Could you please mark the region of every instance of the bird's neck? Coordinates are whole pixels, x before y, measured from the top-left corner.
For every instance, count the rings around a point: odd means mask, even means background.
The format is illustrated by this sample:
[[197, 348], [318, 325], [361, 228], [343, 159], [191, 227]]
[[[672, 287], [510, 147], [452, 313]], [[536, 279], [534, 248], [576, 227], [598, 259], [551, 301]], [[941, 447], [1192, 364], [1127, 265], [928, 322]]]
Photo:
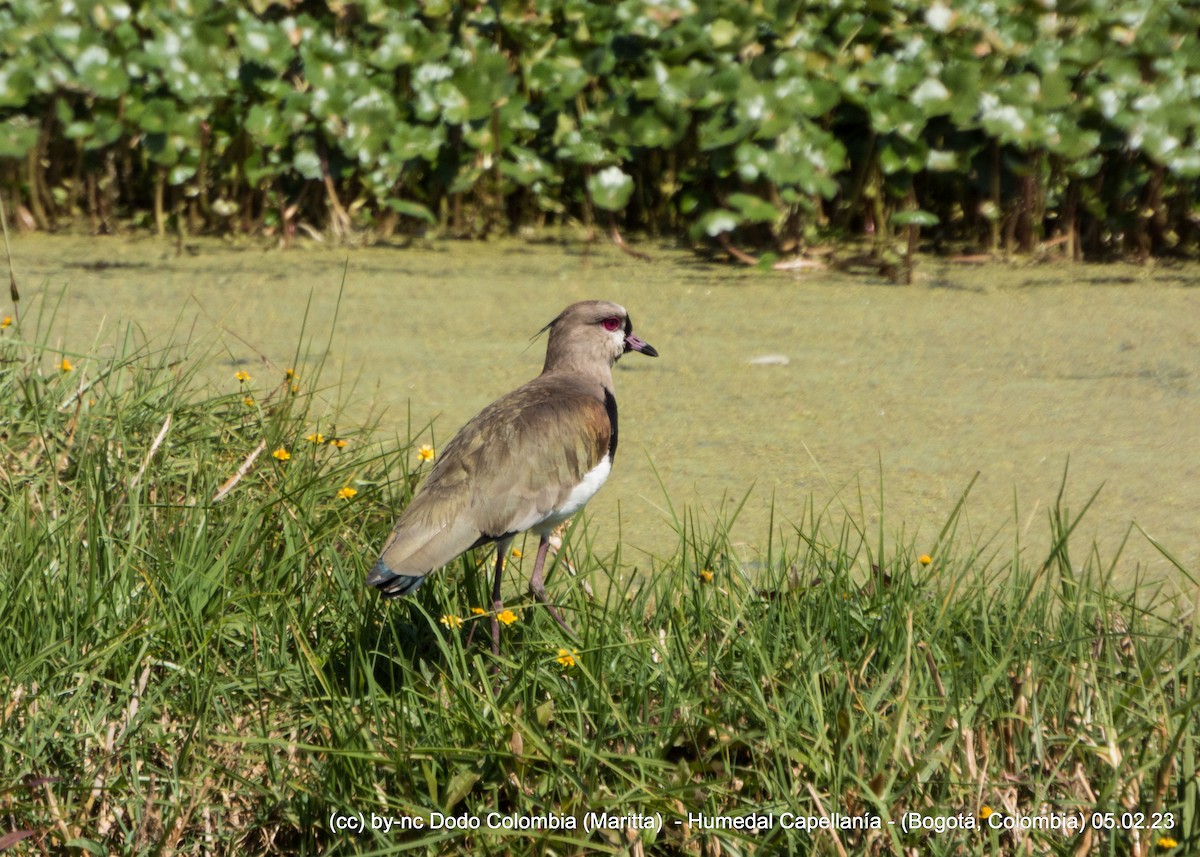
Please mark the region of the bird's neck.
[[611, 391], [613, 389], [612, 364], [595, 360], [573, 360], [567, 355], [552, 356], [548, 355], [541, 375], [573, 375], [582, 376], [598, 382], [603, 389]]

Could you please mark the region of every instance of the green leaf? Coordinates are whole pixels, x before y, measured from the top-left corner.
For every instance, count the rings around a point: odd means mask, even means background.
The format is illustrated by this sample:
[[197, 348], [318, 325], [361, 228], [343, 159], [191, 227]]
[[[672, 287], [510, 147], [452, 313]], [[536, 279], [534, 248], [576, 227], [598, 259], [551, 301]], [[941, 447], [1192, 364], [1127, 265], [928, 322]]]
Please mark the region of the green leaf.
[[616, 166], [611, 166], [590, 176], [587, 183], [593, 204], [604, 210], [617, 211], [624, 208], [631, 196], [634, 188], [633, 179]]
[[509, 71], [507, 59], [501, 53], [489, 52], [475, 57], [471, 64], [455, 72], [452, 82], [465, 100], [463, 111], [465, 120], [479, 120], [489, 115], [494, 105], [512, 91], [515, 87], [515, 81]]
[[772, 222], [778, 218], [779, 212], [773, 204], [756, 196], [743, 193], [733, 193], [728, 198], [728, 203], [735, 208], [745, 221], [756, 222]]
[[928, 227], [937, 225], [940, 221], [937, 216], [929, 212], [922, 210], [908, 210], [894, 213], [891, 217], [891, 223], [897, 227], [905, 227], [909, 226]]
[[715, 237], [719, 235], [736, 229], [741, 223], [740, 219], [736, 213], [725, 209], [715, 209], [705, 214], [696, 225], [699, 230], [711, 237]]
[[527, 148], [514, 146], [510, 150], [512, 154], [512, 160], [504, 160], [501, 165], [501, 172], [518, 183], [527, 187], [538, 181], [548, 179], [554, 176], [554, 171], [552, 165], [537, 156], [535, 151]]
[[448, 813], [467, 796], [481, 777], [480, 773], [467, 769], [460, 769], [452, 777], [445, 790], [445, 800], [442, 808]]
[[38, 125], [29, 117], [21, 115], [14, 115], [0, 122], [0, 157], [13, 158], [19, 158], [23, 157], [36, 146], [39, 135]]
[[740, 34], [739, 28], [729, 20], [718, 18], [709, 25], [709, 36], [712, 46], [719, 50], [734, 46]]
[[305, 178], [311, 180], [320, 180], [323, 176], [321, 161], [316, 152], [309, 149], [301, 149], [293, 156], [293, 167]]
[[111, 56], [107, 49], [100, 45], [93, 44], [83, 49], [76, 60], [76, 70], [81, 84], [100, 97], [108, 99], [117, 99], [128, 91], [130, 81], [121, 61]]
[[385, 199], [384, 205], [402, 215], [421, 220], [432, 225], [436, 223], [436, 218], [427, 206], [411, 201], [396, 199]]

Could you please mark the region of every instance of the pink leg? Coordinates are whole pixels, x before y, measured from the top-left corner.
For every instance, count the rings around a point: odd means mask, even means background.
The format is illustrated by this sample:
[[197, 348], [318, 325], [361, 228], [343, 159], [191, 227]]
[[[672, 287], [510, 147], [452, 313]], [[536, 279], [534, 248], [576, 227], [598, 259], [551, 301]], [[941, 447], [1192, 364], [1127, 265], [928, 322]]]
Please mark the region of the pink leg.
[[548, 602], [547, 594], [543, 581], [543, 569], [549, 546], [549, 534], [541, 535], [533, 573], [530, 580], [529, 590], [536, 600], [545, 606], [555, 620], [568, 634], [577, 639], [576, 635], [560, 614], [556, 607]]
[[506, 554], [511, 540], [507, 539], [498, 543], [492, 597], [491, 629], [492, 635], [492, 649], [494, 655], [499, 656], [500, 627], [497, 615], [502, 611], [504, 606], [501, 597], [502, 576]]

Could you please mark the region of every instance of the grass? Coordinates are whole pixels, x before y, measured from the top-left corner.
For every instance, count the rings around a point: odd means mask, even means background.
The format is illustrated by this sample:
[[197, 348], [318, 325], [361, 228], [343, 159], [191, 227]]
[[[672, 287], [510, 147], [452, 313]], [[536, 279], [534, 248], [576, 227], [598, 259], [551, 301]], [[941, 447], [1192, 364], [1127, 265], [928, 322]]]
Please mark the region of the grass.
[[[680, 509], [674, 556], [635, 563], [577, 526], [565, 550], [578, 576], [556, 569], [549, 583], [581, 638], [572, 642], [508, 580], [506, 594], [520, 618], [504, 630], [498, 662], [488, 648], [487, 620], [470, 609], [487, 603], [489, 556], [469, 555], [426, 584], [415, 598], [384, 604], [362, 578], [424, 468], [410, 437], [379, 447], [373, 425], [347, 432], [335, 388], [319, 388], [320, 365], [245, 367], [253, 379], [215, 390], [197, 379], [205, 355], [149, 347], [131, 336], [113, 358], [74, 353], [65, 372], [46, 325], [24, 339], [18, 324], [0, 334], [0, 844], [25, 853], [425, 853], [888, 854], [1180, 854], [1200, 852], [1198, 643], [1189, 605], [1111, 587], [1112, 566], [1071, 544], [1072, 517], [1061, 500], [1049, 516], [1055, 546], [1042, 563], [958, 539], [955, 514], [924, 558], [813, 506], [796, 525], [780, 526], [753, 569], [739, 564], [729, 536], [736, 510], [716, 522]], [[878, 829], [796, 829], [786, 814], [878, 822]], [[730, 829], [729, 818], [771, 814], [769, 830]], [[1083, 830], [1030, 829], [1053, 820], [1084, 819]], [[590, 813], [611, 813], [613, 826], [584, 830]], [[652, 817], [659, 829], [636, 830], [638, 817]]]

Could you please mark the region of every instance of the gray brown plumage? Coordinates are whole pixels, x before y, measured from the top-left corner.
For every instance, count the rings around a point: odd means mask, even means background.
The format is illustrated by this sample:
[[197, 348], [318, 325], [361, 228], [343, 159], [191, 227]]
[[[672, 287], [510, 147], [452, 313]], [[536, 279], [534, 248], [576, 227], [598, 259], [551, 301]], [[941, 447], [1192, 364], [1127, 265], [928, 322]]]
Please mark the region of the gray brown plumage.
[[[528, 529], [541, 537], [529, 590], [540, 602], [546, 602], [542, 573], [551, 531], [578, 511], [606, 480], [618, 445], [617, 409], [612, 380], [612, 365], [629, 350], [657, 357], [657, 351], [633, 334], [631, 322], [623, 306], [603, 300], [573, 303], [543, 329], [549, 329], [545, 366], [538, 377], [489, 405], [461, 429], [442, 452], [423, 485], [399, 519], [366, 581], [390, 598], [410, 594], [431, 573], [470, 548], [497, 542], [497, 559], [493, 593], [493, 611], [502, 609], [499, 592], [504, 555], [513, 536]], [[498, 629], [493, 612], [493, 648], [498, 648]], [[553, 606], [546, 605], [558, 622], [567, 627]]]

